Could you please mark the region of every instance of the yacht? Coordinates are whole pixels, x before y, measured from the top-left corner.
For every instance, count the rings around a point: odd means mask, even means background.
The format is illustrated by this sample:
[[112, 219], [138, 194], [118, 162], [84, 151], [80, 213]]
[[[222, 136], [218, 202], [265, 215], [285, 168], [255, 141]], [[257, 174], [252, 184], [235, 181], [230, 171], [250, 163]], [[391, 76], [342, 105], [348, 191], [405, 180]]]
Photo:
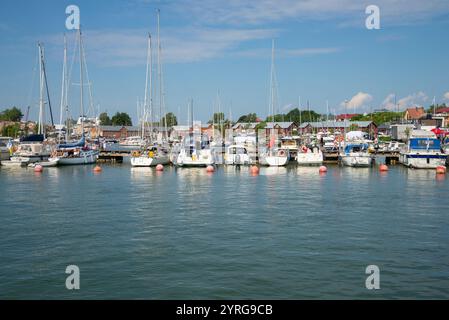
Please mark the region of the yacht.
[[434, 169], [440, 166], [445, 166], [448, 155], [442, 151], [440, 140], [436, 138], [435, 134], [432, 132], [421, 130], [414, 130], [406, 146], [401, 151], [399, 155], [399, 162], [410, 168], [427, 169]]
[[269, 149], [265, 152], [267, 153], [262, 153], [259, 157], [259, 164], [265, 166], [275, 166], [273, 167], [286, 166], [287, 164], [289, 159], [288, 150], [279, 148], [274, 148], [276, 149]]
[[230, 165], [250, 165], [252, 162], [247, 148], [243, 145], [237, 145], [233, 144], [235, 145], [231, 145], [226, 148], [225, 159], [225, 164]]
[[86, 146], [84, 135], [78, 142], [71, 144], [64, 144], [58, 145], [57, 149], [53, 152], [51, 157], [48, 159], [50, 163], [57, 163], [57, 165], [72, 165], [91, 164], [95, 163], [97, 159], [99, 154], [98, 150], [94, 150]]
[[160, 164], [165, 165], [170, 163], [170, 158], [168, 152], [167, 152], [161, 148], [157, 148], [156, 145], [148, 148], [144, 151], [136, 151], [132, 153], [131, 160], [131, 165], [134, 167], [149, 167], [156, 166]]
[[319, 147], [317, 146], [310, 147], [302, 146], [298, 152], [297, 159], [298, 166], [299, 165], [320, 165], [323, 163], [324, 157], [323, 159], [323, 154]]
[[181, 148], [174, 164], [180, 167], [203, 167], [215, 164], [210, 145], [207, 135], [200, 135], [202, 134], [195, 135], [191, 133], [183, 139]]
[[367, 143], [359, 143], [355, 142], [353, 143], [349, 143], [345, 145], [344, 150], [340, 155], [340, 158], [343, 165], [353, 167], [370, 167], [372, 164], [372, 159], [373, 161], [372, 155], [368, 152], [369, 146]]
[[8, 137], [0, 137], [0, 162], [5, 160], [9, 160], [10, 158], [10, 153], [11, 141], [12, 139]]
[[47, 160], [51, 154], [49, 145], [44, 143], [44, 136], [40, 134], [36, 135], [33, 135], [23, 138], [18, 146], [17, 150], [13, 154], [10, 159], [6, 161], [2, 161], [2, 165], [7, 166], [22, 166], [24, 167], [31, 163], [33, 163]]

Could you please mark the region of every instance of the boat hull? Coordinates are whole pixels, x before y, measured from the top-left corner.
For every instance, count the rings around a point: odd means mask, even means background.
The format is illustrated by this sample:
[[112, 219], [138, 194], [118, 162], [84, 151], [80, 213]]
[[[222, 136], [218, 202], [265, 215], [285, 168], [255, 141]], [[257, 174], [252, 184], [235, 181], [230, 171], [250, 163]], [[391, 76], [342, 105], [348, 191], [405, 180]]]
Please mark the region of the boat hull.
[[298, 165], [321, 165], [323, 162], [323, 155], [320, 151], [320, 153], [313, 153], [309, 152], [311, 153], [298, 153], [297, 156], [297, 161]]
[[352, 155], [345, 155], [341, 156], [341, 161], [344, 166], [355, 167], [371, 167], [373, 158], [369, 155], [358, 155], [354, 154]]
[[63, 166], [68, 165], [81, 165], [92, 164], [96, 163], [98, 156], [98, 152], [94, 151], [87, 151], [89, 152], [84, 152], [79, 155], [80, 156], [74, 157], [66, 157], [50, 158], [49, 161], [53, 161], [57, 159], [59, 159], [58, 164]]
[[266, 156], [265, 159], [266, 164], [269, 166], [275, 166], [273, 167], [283, 166], [287, 165], [288, 161], [288, 157], [286, 156]]
[[131, 165], [134, 167], [149, 167], [156, 166], [160, 164], [165, 165], [170, 163], [170, 159], [169, 156], [146, 157], [143, 156], [139, 157], [132, 157], [131, 160]]
[[399, 160], [400, 163], [410, 168], [423, 169], [435, 169], [439, 166], [445, 166], [447, 161], [448, 155], [444, 154], [426, 154], [400, 153]]

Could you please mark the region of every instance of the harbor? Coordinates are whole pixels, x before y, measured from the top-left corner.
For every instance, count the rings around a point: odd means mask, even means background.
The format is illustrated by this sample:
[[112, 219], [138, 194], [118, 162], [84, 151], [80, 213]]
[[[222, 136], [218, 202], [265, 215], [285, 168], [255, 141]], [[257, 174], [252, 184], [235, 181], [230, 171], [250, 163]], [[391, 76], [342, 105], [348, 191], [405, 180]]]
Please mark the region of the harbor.
[[[340, 5], [328, 0], [237, 1], [185, 0], [171, 1], [111, 0], [105, 5], [79, 0], [75, 3], [2, 0], [0, 15], [1, 65], [0, 89], [0, 300], [174, 300], [162, 306], [163, 318], [218, 317], [220, 303], [223, 318], [246, 317], [276, 318], [287, 309], [270, 300], [449, 300], [449, 83], [446, 76], [449, 69], [447, 34], [449, 5], [438, 0], [431, 4], [415, 1], [367, 5], [351, 0]], [[158, 305], [147, 308], [156, 315]], [[292, 313], [304, 310], [298, 303]]]

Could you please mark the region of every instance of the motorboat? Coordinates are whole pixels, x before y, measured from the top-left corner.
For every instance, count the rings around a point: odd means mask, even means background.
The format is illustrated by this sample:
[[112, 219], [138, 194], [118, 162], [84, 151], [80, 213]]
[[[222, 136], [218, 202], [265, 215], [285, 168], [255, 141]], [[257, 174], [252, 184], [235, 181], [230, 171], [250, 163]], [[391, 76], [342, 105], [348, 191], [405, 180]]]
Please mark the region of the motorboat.
[[308, 146], [304, 146], [299, 149], [297, 156], [297, 161], [298, 165], [320, 165], [324, 162], [323, 154], [319, 147], [318, 146], [306, 147]]
[[165, 165], [170, 163], [170, 158], [168, 152], [162, 149], [154, 146], [148, 148], [144, 151], [133, 151], [131, 158], [131, 165], [134, 167], [149, 167], [156, 166], [160, 164]]
[[343, 165], [353, 167], [371, 167], [373, 159], [372, 155], [368, 152], [369, 146], [367, 143], [362, 143], [352, 142], [354, 143], [349, 143], [345, 145], [343, 152], [340, 154], [340, 158]]
[[440, 166], [445, 166], [448, 156], [449, 155], [442, 151], [441, 143], [434, 133], [432, 132], [421, 130], [413, 130], [407, 144], [399, 154], [399, 162], [410, 168], [425, 169], [434, 169]]
[[181, 148], [174, 164], [180, 167], [203, 167], [215, 164], [213, 155], [210, 146], [209, 140], [207, 135], [201, 134], [195, 134], [191, 133], [183, 139]]
[[247, 148], [243, 145], [237, 145], [233, 144], [235, 145], [231, 145], [226, 148], [225, 159], [225, 164], [228, 165], [250, 165], [252, 162]]

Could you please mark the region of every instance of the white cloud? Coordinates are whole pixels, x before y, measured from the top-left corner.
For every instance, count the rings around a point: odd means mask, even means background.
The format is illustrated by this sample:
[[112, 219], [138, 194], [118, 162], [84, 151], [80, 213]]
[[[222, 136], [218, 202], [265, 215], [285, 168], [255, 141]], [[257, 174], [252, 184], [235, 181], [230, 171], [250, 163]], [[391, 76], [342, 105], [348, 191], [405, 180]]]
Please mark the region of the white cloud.
[[345, 101], [341, 103], [341, 107], [345, 108], [346, 106], [347, 110], [344, 111], [351, 111], [358, 108], [365, 107], [368, 105], [366, 104], [370, 102], [374, 99], [373, 98], [370, 94], [362, 92], [359, 92], [348, 101]]
[[393, 111], [399, 110], [403, 110], [409, 107], [422, 106], [428, 101], [428, 96], [424, 92], [420, 91], [419, 92], [411, 94], [405, 97], [401, 98], [397, 100], [395, 105], [395, 94], [391, 93], [385, 99], [382, 104], [382, 108], [384, 108]]
[[445, 100], [449, 100], [449, 92], [446, 92], [443, 97], [444, 97]]
[[[172, 3], [172, 9], [183, 13], [190, 12], [194, 20], [200, 19], [204, 23], [243, 24], [257, 24], [280, 21], [287, 19], [316, 20], [343, 19], [345, 24], [351, 25], [351, 21], [358, 20], [362, 25], [366, 16], [365, 11], [366, 6], [372, 3], [368, 1], [340, 0], [253, 0], [230, 0], [222, 2], [218, 6], [216, 0], [179, 0]], [[380, 7], [382, 21], [391, 24], [414, 24], [421, 21], [427, 21], [436, 16], [447, 14], [449, 10], [449, 3], [444, 0], [398, 0], [394, 1], [388, 0], [377, 0], [375, 4]]]
[[[244, 42], [263, 39], [270, 39], [279, 33], [274, 29], [227, 29], [190, 27], [182, 29], [164, 29], [164, 33], [161, 37], [162, 50], [164, 63], [180, 63], [201, 61], [207, 59], [221, 57], [236, 49]], [[129, 29], [127, 30], [106, 30], [84, 31], [84, 40], [88, 61], [104, 66], [137, 66], [146, 64], [147, 44], [147, 31], [142, 29]], [[54, 55], [61, 56], [62, 37], [58, 35], [48, 37], [47, 42], [53, 46]], [[153, 37], [153, 48], [156, 48], [156, 39]]]

